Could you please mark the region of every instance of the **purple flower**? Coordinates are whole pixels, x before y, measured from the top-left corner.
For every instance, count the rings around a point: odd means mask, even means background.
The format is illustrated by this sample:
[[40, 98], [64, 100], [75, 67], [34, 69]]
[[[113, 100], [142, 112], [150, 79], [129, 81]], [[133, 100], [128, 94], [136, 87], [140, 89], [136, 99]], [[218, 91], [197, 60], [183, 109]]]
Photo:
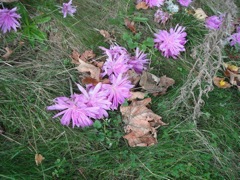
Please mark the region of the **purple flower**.
[[223, 16], [219, 16], [213, 15], [215, 16], [211, 16], [207, 18], [206, 18], [205, 22], [205, 26], [210, 29], [216, 30], [219, 29], [222, 24], [223, 18]]
[[149, 59], [147, 59], [147, 54], [145, 54], [137, 48], [135, 52], [135, 56], [132, 57], [128, 62], [128, 63], [132, 68], [133, 69], [134, 69], [136, 73], [140, 74], [144, 71], [143, 70], [147, 69], [147, 66], [149, 62]]
[[122, 73], [121, 75], [120, 73], [117, 77], [114, 75], [110, 76], [110, 80], [112, 84], [104, 84], [103, 83], [102, 88], [106, 90], [108, 94], [108, 98], [112, 103], [111, 108], [112, 110], [117, 109], [119, 104], [123, 104], [126, 98], [128, 98], [131, 96], [130, 91], [131, 88], [134, 87], [128, 79], [127, 77], [123, 77]]
[[95, 86], [92, 86], [87, 89], [87, 92], [81, 85], [77, 84], [77, 85], [79, 89], [82, 93], [81, 95], [77, 96], [77, 100], [82, 102], [88, 106], [86, 107], [98, 107], [99, 109], [95, 117], [93, 118], [98, 119], [100, 119], [104, 117], [108, 117], [108, 114], [106, 110], [109, 110], [111, 105], [111, 102], [107, 99], [107, 95], [108, 95], [106, 91], [102, 89], [102, 85], [103, 84], [99, 83]]
[[164, 1], [166, 0], [144, 0], [149, 7], [154, 7], [155, 6], [159, 7], [164, 4]]
[[173, 57], [175, 60], [180, 53], [180, 52], [185, 51], [185, 47], [184, 46], [187, 41], [186, 38], [187, 34], [185, 31], [185, 27], [179, 26], [177, 25], [174, 30], [173, 28], [170, 29], [170, 33], [165, 30], [160, 30], [159, 33], [153, 35], [155, 35], [154, 43], [155, 41], [155, 47], [160, 51], [161, 51], [163, 56], [169, 58], [169, 57]]
[[191, 0], [179, 0], [177, 1], [181, 4], [180, 5], [187, 7], [189, 6], [189, 4], [193, 1]]
[[237, 33], [232, 34], [228, 40], [229, 40], [231, 46], [235, 46], [237, 43], [240, 47], [240, 31]]
[[127, 72], [131, 67], [127, 64], [129, 59], [130, 59], [130, 56], [125, 48], [118, 46], [113, 46], [108, 49], [100, 47], [101, 49], [105, 51], [105, 53], [108, 57], [102, 68], [104, 72], [103, 72], [102, 76], [108, 75], [109, 76], [113, 74], [117, 76], [120, 74]]
[[240, 31], [240, 26], [236, 27], [236, 32], [239, 33]]
[[76, 6], [72, 6], [72, 0], [71, 0], [67, 3], [63, 3], [63, 6], [61, 7], [64, 19], [65, 17], [66, 19], [67, 14], [71, 15], [72, 17], [73, 15], [76, 11]]
[[169, 20], [170, 16], [170, 14], [161, 10], [162, 9], [158, 9], [155, 13], [154, 16], [154, 20], [155, 22], [164, 24]]
[[63, 115], [61, 119], [61, 124], [69, 126], [72, 120], [72, 127], [76, 126], [79, 127], [83, 127], [90, 126], [94, 123], [93, 122], [90, 118], [95, 118], [97, 113], [98, 113], [99, 109], [98, 107], [89, 107], [85, 104], [78, 100], [76, 93], [75, 95], [71, 96], [71, 98], [63, 97], [59, 97], [54, 100], [55, 104], [56, 105], [49, 106], [48, 105], [47, 110], [58, 110], [62, 112], [57, 113], [53, 118]]
[[17, 31], [17, 28], [20, 27], [20, 24], [18, 20], [22, 17], [20, 15], [16, 13], [17, 9], [16, 7], [10, 10], [6, 8], [0, 9], [0, 27], [3, 33], [7, 33], [6, 32], [11, 30], [12, 28], [15, 31]]

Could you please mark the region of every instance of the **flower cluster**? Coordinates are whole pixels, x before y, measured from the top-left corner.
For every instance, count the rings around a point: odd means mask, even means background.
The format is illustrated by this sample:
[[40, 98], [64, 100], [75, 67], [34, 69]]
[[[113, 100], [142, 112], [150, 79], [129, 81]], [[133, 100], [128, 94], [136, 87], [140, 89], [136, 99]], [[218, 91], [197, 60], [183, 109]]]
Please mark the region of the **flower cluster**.
[[163, 56], [168, 58], [171, 57], [175, 59], [176, 59], [180, 52], [185, 51], [185, 49], [184, 45], [185, 45], [187, 41], [186, 38], [187, 34], [185, 31], [185, 27], [183, 27], [178, 25], [173, 29], [172, 27], [169, 32], [165, 30], [160, 30], [158, 34], [157, 32], [155, 35], [154, 43], [155, 41], [155, 47], [160, 51], [161, 51]]
[[102, 78], [109, 78], [110, 84], [103, 84], [99, 82], [96, 86], [92, 85], [88, 85], [85, 90], [81, 85], [77, 84], [78, 88], [81, 92], [81, 94], [76, 93], [69, 98], [65, 97], [59, 97], [54, 100], [54, 105], [47, 107], [47, 110], [55, 110], [62, 111], [54, 116], [54, 118], [63, 115], [61, 119], [61, 125], [70, 125], [72, 121], [72, 126], [83, 127], [89, 126], [93, 124], [93, 119], [101, 119], [108, 116], [107, 110], [114, 110], [118, 108], [118, 106], [124, 103], [125, 99], [130, 97], [130, 90], [133, 86], [127, 76], [127, 71], [131, 69], [136, 71], [136, 73], [142, 73], [142, 71], [146, 69], [146, 67], [149, 62], [146, 54], [145, 54], [137, 48], [134, 56], [131, 56], [125, 48], [117, 45], [112, 46], [108, 49], [100, 47], [104, 52], [107, 58], [102, 68], [103, 73], [101, 74]]

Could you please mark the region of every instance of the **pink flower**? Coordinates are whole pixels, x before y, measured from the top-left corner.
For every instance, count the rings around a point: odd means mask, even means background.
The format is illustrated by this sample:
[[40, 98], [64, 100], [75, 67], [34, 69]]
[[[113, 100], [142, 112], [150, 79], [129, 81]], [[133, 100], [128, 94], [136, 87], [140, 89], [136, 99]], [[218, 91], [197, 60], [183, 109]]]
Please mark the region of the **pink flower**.
[[132, 68], [133, 69], [134, 69], [136, 73], [140, 74], [144, 71], [143, 70], [147, 69], [147, 66], [149, 62], [149, 59], [147, 59], [147, 54], [145, 54], [137, 48], [135, 52], [135, 56], [132, 57], [128, 62], [128, 63]]
[[67, 3], [63, 3], [63, 6], [61, 7], [64, 19], [65, 17], [66, 19], [67, 14], [71, 15], [72, 17], [73, 15], [76, 11], [76, 6], [72, 6], [72, 0], [71, 0]]
[[2, 9], [0, 9], [0, 27], [3, 33], [7, 33], [6, 32], [11, 30], [12, 28], [15, 31], [17, 31], [17, 28], [20, 27], [20, 24], [18, 20], [22, 17], [20, 15], [16, 13], [17, 9], [16, 7], [10, 10], [6, 8]]
[[104, 72], [103, 71], [102, 76], [108, 75], [109, 76], [113, 74], [117, 76], [120, 74], [127, 72], [131, 67], [127, 64], [129, 59], [130, 59], [130, 56], [125, 48], [118, 46], [113, 46], [108, 49], [100, 47], [101, 49], [105, 51], [105, 53], [108, 57], [102, 68]]
[[240, 31], [240, 26], [236, 27], [236, 32], [239, 33]]
[[206, 18], [205, 22], [205, 26], [210, 29], [215, 30], [219, 29], [222, 24], [223, 18], [223, 16], [219, 16], [213, 15], [215, 16], [211, 16], [207, 18]]
[[191, 0], [179, 0], [177, 1], [181, 4], [180, 5], [187, 7], [189, 6], [189, 4], [193, 1]]
[[169, 58], [169, 57], [173, 57], [175, 60], [180, 53], [180, 52], [185, 51], [185, 47], [184, 46], [187, 41], [186, 38], [187, 34], [185, 31], [185, 27], [179, 26], [177, 25], [174, 30], [173, 28], [170, 29], [170, 33], [165, 30], [160, 30], [159, 33], [155, 34], [155, 40], [154, 38], [155, 46], [159, 51], [161, 51], [163, 56]]
[[87, 92], [81, 85], [77, 84], [77, 85], [82, 94], [77, 97], [77, 100], [82, 102], [88, 106], [86, 107], [98, 107], [99, 109], [95, 117], [93, 118], [97, 119], [100, 119], [104, 117], [108, 117], [108, 114], [106, 110], [109, 110], [111, 105], [111, 102], [107, 99], [107, 95], [108, 95], [106, 91], [102, 89], [102, 85], [103, 84], [99, 83], [95, 86], [92, 86], [87, 89]]
[[232, 34], [228, 40], [229, 40], [231, 46], [235, 46], [237, 43], [240, 47], [240, 31], [237, 33]]
[[169, 20], [170, 16], [170, 14], [161, 10], [162, 9], [158, 9], [155, 13], [154, 16], [154, 20], [155, 22], [164, 24]]
[[111, 108], [112, 110], [117, 109], [119, 104], [123, 104], [125, 100], [125, 99], [130, 97], [130, 90], [133, 86], [134, 87], [128, 79], [127, 77], [123, 77], [122, 73], [121, 75], [120, 73], [117, 77], [114, 75], [113, 74], [110, 78], [110, 80], [112, 84], [104, 84], [103, 83], [102, 88], [107, 91], [108, 95], [108, 99], [112, 102]]
[[62, 112], [57, 113], [53, 118], [63, 115], [61, 119], [61, 124], [69, 126], [72, 120], [72, 127], [78, 126], [76, 127], [83, 127], [90, 126], [94, 123], [93, 122], [90, 118], [95, 118], [97, 113], [98, 113], [99, 109], [98, 107], [87, 107], [86, 104], [83, 103], [76, 98], [78, 95], [74, 94], [71, 98], [63, 97], [59, 97], [54, 100], [55, 104], [56, 105], [49, 106], [48, 105], [47, 110], [59, 110]]
[[154, 7], [155, 6], [159, 7], [164, 4], [164, 1], [166, 0], [144, 0], [149, 7]]

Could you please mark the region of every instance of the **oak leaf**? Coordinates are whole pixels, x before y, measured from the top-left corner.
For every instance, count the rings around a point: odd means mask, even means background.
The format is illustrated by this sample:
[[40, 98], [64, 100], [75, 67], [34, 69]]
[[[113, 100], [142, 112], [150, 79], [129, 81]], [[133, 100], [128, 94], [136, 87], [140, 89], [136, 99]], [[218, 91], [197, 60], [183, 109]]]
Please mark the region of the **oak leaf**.
[[167, 124], [162, 121], [162, 117], [154, 113], [151, 109], [147, 108], [147, 105], [151, 102], [151, 98], [147, 98], [139, 101], [133, 100], [129, 106], [121, 106], [120, 108], [121, 114], [122, 112], [123, 121], [125, 124], [124, 129], [125, 133], [128, 133], [122, 137], [128, 140], [128, 142], [129, 146], [133, 147], [138, 146], [149, 146], [153, 145], [157, 143], [157, 133], [156, 129], [160, 127], [160, 126], [167, 125]]

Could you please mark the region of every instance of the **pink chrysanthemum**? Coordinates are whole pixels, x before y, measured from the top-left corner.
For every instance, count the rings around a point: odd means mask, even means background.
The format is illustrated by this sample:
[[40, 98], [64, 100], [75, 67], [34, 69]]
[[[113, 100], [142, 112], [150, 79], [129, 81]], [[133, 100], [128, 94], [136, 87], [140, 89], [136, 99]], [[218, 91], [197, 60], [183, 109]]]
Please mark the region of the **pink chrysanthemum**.
[[184, 46], [187, 41], [186, 38], [187, 34], [185, 31], [185, 27], [179, 26], [177, 25], [174, 30], [173, 28], [170, 29], [170, 33], [165, 30], [160, 30], [159, 33], [155, 34], [155, 40], [154, 38], [155, 46], [159, 51], [161, 51], [163, 56], [169, 58], [169, 57], [173, 57], [175, 60], [180, 53], [180, 52], [185, 51], [185, 47]]
[[63, 3], [63, 6], [61, 7], [64, 19], [65, 17], [66, 19], [67, 14], [71, 15], [72, 17], [73, 15], [76, 11], [76, 6], [72, 6], [72, 0], [71, 0], [67, 3]]
[[103, 71], [102, 76], [108, 75], [109, 76], [113, 74], [117, 76], [120, 74], [127, 72], [131, 67], [127, 64], [129, 59], [130, 59], [130, 55], [128, 53], [125, 48], [118, 46], [113, 46], [109, 49], [108, 49], [100, 47], [101, 49], [105, 51], [105, 53], [108, 57], [102, 68], [104, 72]]
[[155, 6], [159, 7], [164, 4], [164, 1], [166, 0], [144, 0], [149, 7], [154, 7]]
[[232, 34], [228, 40], [229, 40], [231, 46], [234, 46], [238, 44], [240, 47], [240, 31], [237, 33]]
[[110, 78], [110, 80], [112, 84], [104, 84], [103, 83], [102, 88], [106, 90], [108, 94], [108, 98], [112, 103], [111, 108], [112, 110], [117, 109], [119, 104], [123, 104], [126, 98], [129, 98], [131, 94], [130, 95], [130, 90], [133, 86], [130, 81], [129, 81], [127, 77], [123, 77], [123, 75], [121, 74], [117, 76], [117, 77], [113, 75]]
[[98, 113], [97, 113], [95, 118], [98, 119], [100, 119], [104, 117], [108, 117], [108, 114], [106, 110], [109, 110], [111, 105], [111, 102], [107, 99], [107, 95], [108, 95], [106, 91], [102, 89], [102, 85], [103, 84], [99, 83], [95, 86], [92, 86], [87, 89], [87, 92], [81, 85], [77, 84], [77, 85], [82, 94], [77, 97], [78, 101], [80, 101], [87, 105], [89, 107], [99, 107]]
[[192, 1], [193, 0], [178, 0], [179, 4], [183, 6], [188, 7]]
[[0, 27], [3, 33], [7, 33], [6, 32], [11, 30], [12, 28], [15, 31], [17, 31], [17, 28], [20, 27], [20, 24], [18, 20], [22, 17], [20, 15], [16, 13], [17, 9], [16, 7], [10, 10], [6, 8], [2, 9], [0, 9]]
[[223, 17], [222, 16], [218, 16], [214, 15], [215, 16], [211, 16], [207, 18], [206, 18], [205, 22], [205, 26], [210, 29], [216, 30], [220, 28], [222, 24], [223, 20]]
[[54, 100], [55, 104], [56, 105], [49, 106], [48, 105], [47, 110], [57, 110], [61, 111], [52, 118], [55, 118], [62, 115], [63, 115], [61, 119], [61, 124], [69, 126], [72, 120], [72, 127], [78, 126], [76, 127], [83, 127], [90, 126], [94, 123], [93, 122], [90, 118], [95, 118], [97, 113], [98, 113], [99, 109], [98, 107], [87, 107], [87, 105], [78, 100], [77, 96], [80, 96], [75, 94], [71, 98], [63, 97], [59, 97]]
[[147, 66], [149, 62], [149, 59], [147, 59], [147, 54], [145, 54], [141, 51], [139, 50], [141, 49], [137, 48], [136, 47], [135, 56], [132, 57], [128, 62], [128, 63], [132, 68], [133, 69], [134, 69], [136, 73], [140, 74], [144, 71], [143, 70], [147, 69]]
[[171, 17], [169, 13], [167, 12], [162, 11], [162, 9], [158, 9], [155, 13], [154, 16], [154, 20], [155, 22], [165, 24], [169, 19]]

